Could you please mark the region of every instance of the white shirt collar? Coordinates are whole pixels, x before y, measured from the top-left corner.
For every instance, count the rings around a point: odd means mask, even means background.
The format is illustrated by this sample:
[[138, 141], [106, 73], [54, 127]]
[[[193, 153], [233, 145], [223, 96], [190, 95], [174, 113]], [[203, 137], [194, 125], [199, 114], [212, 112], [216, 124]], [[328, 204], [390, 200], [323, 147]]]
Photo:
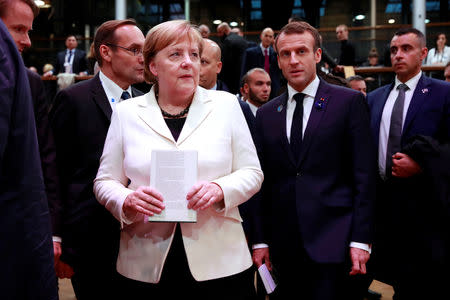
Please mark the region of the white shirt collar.
[[[113, 81], [110, 79], [100, 70], [99, 73], [99, 77], [106, 94], [111, 104], [113, 104], [121, 101], [121, 96], [124, 90]], [[132, 90], [130, 85], [126, 90], [130, 95], [132, 98]]]
[[[419, 72], [419, 73], [403, 84], [405, 84], [407, 85], [410, 91], [414, 91], [422, 75], [422, 71]], [[394, 88], [395, 91], [397, 89], [398, 85], [402, 84], [402, 83], [398, 78], [396, 75], [395, 79], [395, 83]]]
[[292, 102], [293, 100], [293, 96], [298, 93], [303, 93], [307, 96], [311, 97], [314, 99], [318, 89], [320, 82], [320, 81], [317, 75], [316, 75], [313, 81], [301, 91], [296, 91], [293, 87], [288, 84], [288, 101]]
[[270, 46], [266, 48], [264, 47], [262, 43], [260, 43], [260, 47], [264, 55], [264, 50], [267, 49], [268, 53], [269, 56], [270, 52]]
[[256, 113], [259, 107], [256, 106], [247, 99], [246, 101], [250, 108], [254, 116], [256, 116]]

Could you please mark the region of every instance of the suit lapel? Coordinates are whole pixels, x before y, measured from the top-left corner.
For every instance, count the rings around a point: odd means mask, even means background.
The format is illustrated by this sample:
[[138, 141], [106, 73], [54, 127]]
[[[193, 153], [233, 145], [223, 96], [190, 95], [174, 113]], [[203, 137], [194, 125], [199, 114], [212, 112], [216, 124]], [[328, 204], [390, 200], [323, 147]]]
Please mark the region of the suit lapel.
[[109, 122], [111, 119], [112, 109], [102, 85], [100, 80], [99, 78], [99, 74], [97, 74], [92, 80], [92, 93], [93, 101], [97, 104], [108, 120]]
[[375, 139], [375, 145], [378, 145], [379, 141], [379, 137], [381, 120], [385, 104], [390, 93], [394, 86], [394, 84], [389, 85], [391, 86], [386, 86], [384, 90], [383, 90], [380, 98], [378, 99], [374, 99], [375, 102], [372, 108], [371, 115], [372, 115], [371, 120], [371, 126], [373, 138]]
[[[328, 103], [332, 97], [330, 94], [327, 94], [328, 86], [321, 80], [314, 100], [312, 108], [305, 131], [302, 144], [300, 157], [297, 162], [297, 167], [299, 167], [305, 158], [321, 120], [325, 113], [328, 106]], [[316, 107], [316, 103], [323, 103], [321, 109], [320, 107]]]
[[156, 100], [154, 91], [154, 87], [152, 87], [149, 93], [145, 94], [144, 97], [139, 98], [137, 103], [139, 108], [137, 111], [138, 116], [152, 129], [160, 135], [169, 140], [175, 143], [173, 136], [166, 124], [162, 115], [158, 104]]
[[213, 107], [212, 99], [208, 95], [205, 90], [197, 87], [193, 100], [191, 104], [187, 118], [176, 144], [180, 144], [189, 137], [198, 126], [204, 121], [211, 111]]
[[402, 133], [402, 137], [406, 136], [405, 132], [406, 133], [415, 117], [423, 104], [424, 103], [429, 92], [428, 87], [430, 83], [429, 79], [423, 75], [422, 75], [417, 85], [410, 103], [407, 114], [405, 120]]

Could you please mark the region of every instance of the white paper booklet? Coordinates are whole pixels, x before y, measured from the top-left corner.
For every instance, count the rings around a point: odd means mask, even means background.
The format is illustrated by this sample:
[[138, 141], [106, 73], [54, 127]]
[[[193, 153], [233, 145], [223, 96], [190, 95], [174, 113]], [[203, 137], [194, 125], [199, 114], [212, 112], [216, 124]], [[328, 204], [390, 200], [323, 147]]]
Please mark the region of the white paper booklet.
[[277, 285], [276, 284], [271, 274], [266, 265], [267, 264], [263, 264], [258, 268], [258, 272], [261, 278], [267, 293], [267, 294], [271, 294], [275, 289]]
[[162, 195], [164, 199], [165, 209], [159, 214], [149, 217], [148, 221], [165, 222], [197, 222], [197, 212], [187, 208], [188, 201], [186, 200], [186, 196], [191, 187], [197, 182], [198, 154], [195, 150], [184, 151], [178, 150], [152, 150], [151, 157], [150, 186], [158, 190]]

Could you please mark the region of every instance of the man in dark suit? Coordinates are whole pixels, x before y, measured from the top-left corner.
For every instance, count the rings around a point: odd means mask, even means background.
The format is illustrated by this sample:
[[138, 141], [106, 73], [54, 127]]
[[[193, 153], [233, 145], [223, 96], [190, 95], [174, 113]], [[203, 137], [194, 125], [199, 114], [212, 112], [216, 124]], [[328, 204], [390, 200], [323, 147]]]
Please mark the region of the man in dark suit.
[[246, 73], [243, 78], [243, 90], [246, 95], [248, 95], [246, 101], [251, 109], [254, 116], [256, 116], [257, 109], [267, 102], [269, 100], [271, 92], [271, 79], [268, 73], [264, 69], [260, 68], [253, 68]]
[[[26, 71], [30, 86], [31, 96], [33, 102], [39, 150], [47, 198], [52, 219], [52, 226], [55, 220], [53, 217], [54, 206], [57, 202], [57, 190], [56, 157], [53, 136], [49, 126], [48, 117], [48, 112], [49, 108], [44, 86], [42, 81], [39, 75], [27, 68]], [[35, 15], [31, 14], [24, 14], [17, 18], [11, 18], [11, 13], [0, 17], [4, 22], [16, 45], [20, 54], [32, 45], [27, 32], [32, 29], [31, 28]], [[54, 242], [54, 254], [56, 258], [60, 253], [59, 243]], [[33, 11], [39, 12], [37, 6], [30, 1], [23, 4], [31, 6]], [[16, 30], [23, 27], [26, 30]]]
[[[54, 271], [52, 248], [50, 219], [42, 176], [30, 89], [23, 61], [8, 30], [28, 36], [34, 16], [39, 12], [33, 1], [14, 1], [0, 1], [0, 79], [0, 103], [1, 107], [0, 122], [0, 226], [0, 264], [2, 268], [0, 275], [0, 284], [1, 298], [9, 300], [18, 299], [58, 299], [57, 283]], [[7, 28], [3, 20], [15, 26]]]
[[367, 104], [362, 94], [347, 88], [330, 85], [316, 76], [316, 65], [321, 59], [320, 39], [317, 30], [305, 22], [292, 22], [282, 28], [275, 42], [279, 66], [288, 82], [288, 91], [259, 108], [256, 117], [256, 143], [265, 177], [262, 189], [262, 200], [253, 217], [259, 218], [260, 230], [256, 236], [253, 254], [254, 262], [258, 266], [264, 262], [278, 271], [279, 285], [271, 296], [275, 299], [289, 299], [291, 295], [301, 294], [307, 299], [341, 299], [349, 294], [345, 282], [351, 262], [350, 276], [366, 272], [365, 265], [369, 258], [372, 221], [371, 217], [375, 186], [375, 157], [371, 144]]
[[66, 39], [65, 44], [67, 49], [57, 53], [57, 57], [54, 71], [47, 72], [44, 76], [49, 75], [56, 75], [60, 73], [71, 73], [79, 75], [88, 75], [88, 70], [87, 63], [86, 52], [80, 49], [77, 49], [78, 43], [76, 37], [73, 35], [69, 35]]
[[[380, 88], [368, 94], [368, 101], [371, 113], [371, 128], [378, 155], [379, 177], [376, 207], [374, 253], [375, 278], [393, 285], [395, 292], [394, 299], [443, 299], [449, 296], [443, 292], [450, 279], [448, 270], [450, 258], [450, 232], [445, 211], [446, 203], [436, 196], [436, 191], [433, 187], [434, 181], [424, 162], [435, 155], [431, 152], [423, 157], [416, 156], [414, 151], [409, 150], [419, 136], [432, 139], [438, 143], [444, 145], [450, 143], [450, 85], [442, 81], [425, 77], [421, 71], [422, 60], [428, 55], [424, 35], [416, 29], [402, 29], [395, 33], [390, 43], [391, 61], [396, 77], [394, 83]], [[442, 164], [446, 161], [441, 157]]]
[[249, 48], [244, 52], [242, 63], [241, 78], [250, 70], [254, 68], [261, 68], [265, 70], [269, 75], [272, 82], [271, 87], [271, 93], [270, 98], [277, 96], [281, 85], [281, 73], [277, 63], [277, 56], [272, 46], [274, 39], [274, 31], [270, 28], [265, 28], [261, 33], [260, 38], [261, 42], [258, 46]]
[[[61, 203], [59, 215], [61, 227], [57, 229], [62, 239], [62, 253], [60, 259], [73, 268], [72, 284], [78, 300], [87, 299], [116, 299], [119, 294], [121, 278], [115, 269], [119, 243], [120, 225], [108, 211], [96, 201], [93, 191], [93, 181], [96, 175], [112, 112], [116, 103], [141, 94], [130, 85], [144, 80], [144, 69], [142, 51], [145, 38], [134, 20], [116, 20], [103, 23], [96, 32], [94, 39], [95, 54], [100, 67], [100, 72], [94, 78], [81, 82], [59, 92], [56, 97], [51, 122], [56, 144], [58, 172], [60, 181]], [[67, 276], [67, 268], [57, 268], [57, 274], [61, 277]]]
[[221, 45], [223, 68], [222, 66], [221, 78], [225, 83], [228, 87], [231, 93], [236, 94], [239, 92], [240, 77], [241, 71], [242, 60], [244, 52], [248, 47], [248, 42], [244, 38], [237, 34], [232, 32], [230, 26], [225, 22], [220, 24], [217, 28], [217, 33], [221, 40]]

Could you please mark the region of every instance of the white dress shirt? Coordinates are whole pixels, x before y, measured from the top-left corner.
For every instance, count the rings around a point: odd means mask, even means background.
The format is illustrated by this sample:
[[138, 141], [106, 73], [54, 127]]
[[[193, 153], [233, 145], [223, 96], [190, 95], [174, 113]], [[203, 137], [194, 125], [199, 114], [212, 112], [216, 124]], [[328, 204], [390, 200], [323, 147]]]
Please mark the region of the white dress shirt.
[[303, 112], [302, 133], [302, 137], [303, 137], [309, 118], [312, 108], [315, 96], [320, 83], [320, 79], [316, 76], [312, 82], [302, 91], [297, 91], [288, 84], [288, 98], [286, 110], [286, 134], [289, 142], [290, 142], [290, 138], [293, 115], [297, 104], [293, 98], [295, 94], [300, 93], [305, 94], [303, 102]]
[[262, 43], [259, 44], [261, 45], [259, 45], [263, 54], [264, 57], [265, 55], [265, 50], [267, 50], [267, 55], [270, 55], [270, 46], [266, 48], [262, 45]]
[[[112, 109], [114, 110], [115, 104], [116, 104], [122, 101], [121, 96], [124, 90], [113, 81], [106, 76], [102, 71], [99, 71], [99, 78], [110, 104]], [[130, 97], [133, 97], [132, 92], [131, 86], [129, 86], [125, 91], [127, 91], [130, 95]]]
[[[66, 51], [65, 62], [70, 64], [71, 66], [73, 63], [73, 62], [75, 54], [75, 49], [67, 49]], [[70, 54], [72, 51], [72, 55], [70, 59], [69, 61]]]
[[[391, 120], [391, 116], [394, 104], [398, 96], [399, 90], [396, 88], [402, 83], [396, 76], [394, 86], [389, 95], [384, 106], [384, 107], [380, 124], [379, 139], [378, 157], [378, 161], [379, 171], [382, 178], [385, 178], [387, 147]], [[405, 91], [405, 99], [404, 103], [403, 114], [402, 127], [403, 127], [411, 100], [419, 80], [422, 74], [421, 70], [418, 74], [406, 82], [405, 83], [409, 89]]]
[[258, 109], [258, 107], [253, 104], [249, 101], [248, 100], [246, 101], [250, 108], [254, 116], [256, 116], [256, 113]]

